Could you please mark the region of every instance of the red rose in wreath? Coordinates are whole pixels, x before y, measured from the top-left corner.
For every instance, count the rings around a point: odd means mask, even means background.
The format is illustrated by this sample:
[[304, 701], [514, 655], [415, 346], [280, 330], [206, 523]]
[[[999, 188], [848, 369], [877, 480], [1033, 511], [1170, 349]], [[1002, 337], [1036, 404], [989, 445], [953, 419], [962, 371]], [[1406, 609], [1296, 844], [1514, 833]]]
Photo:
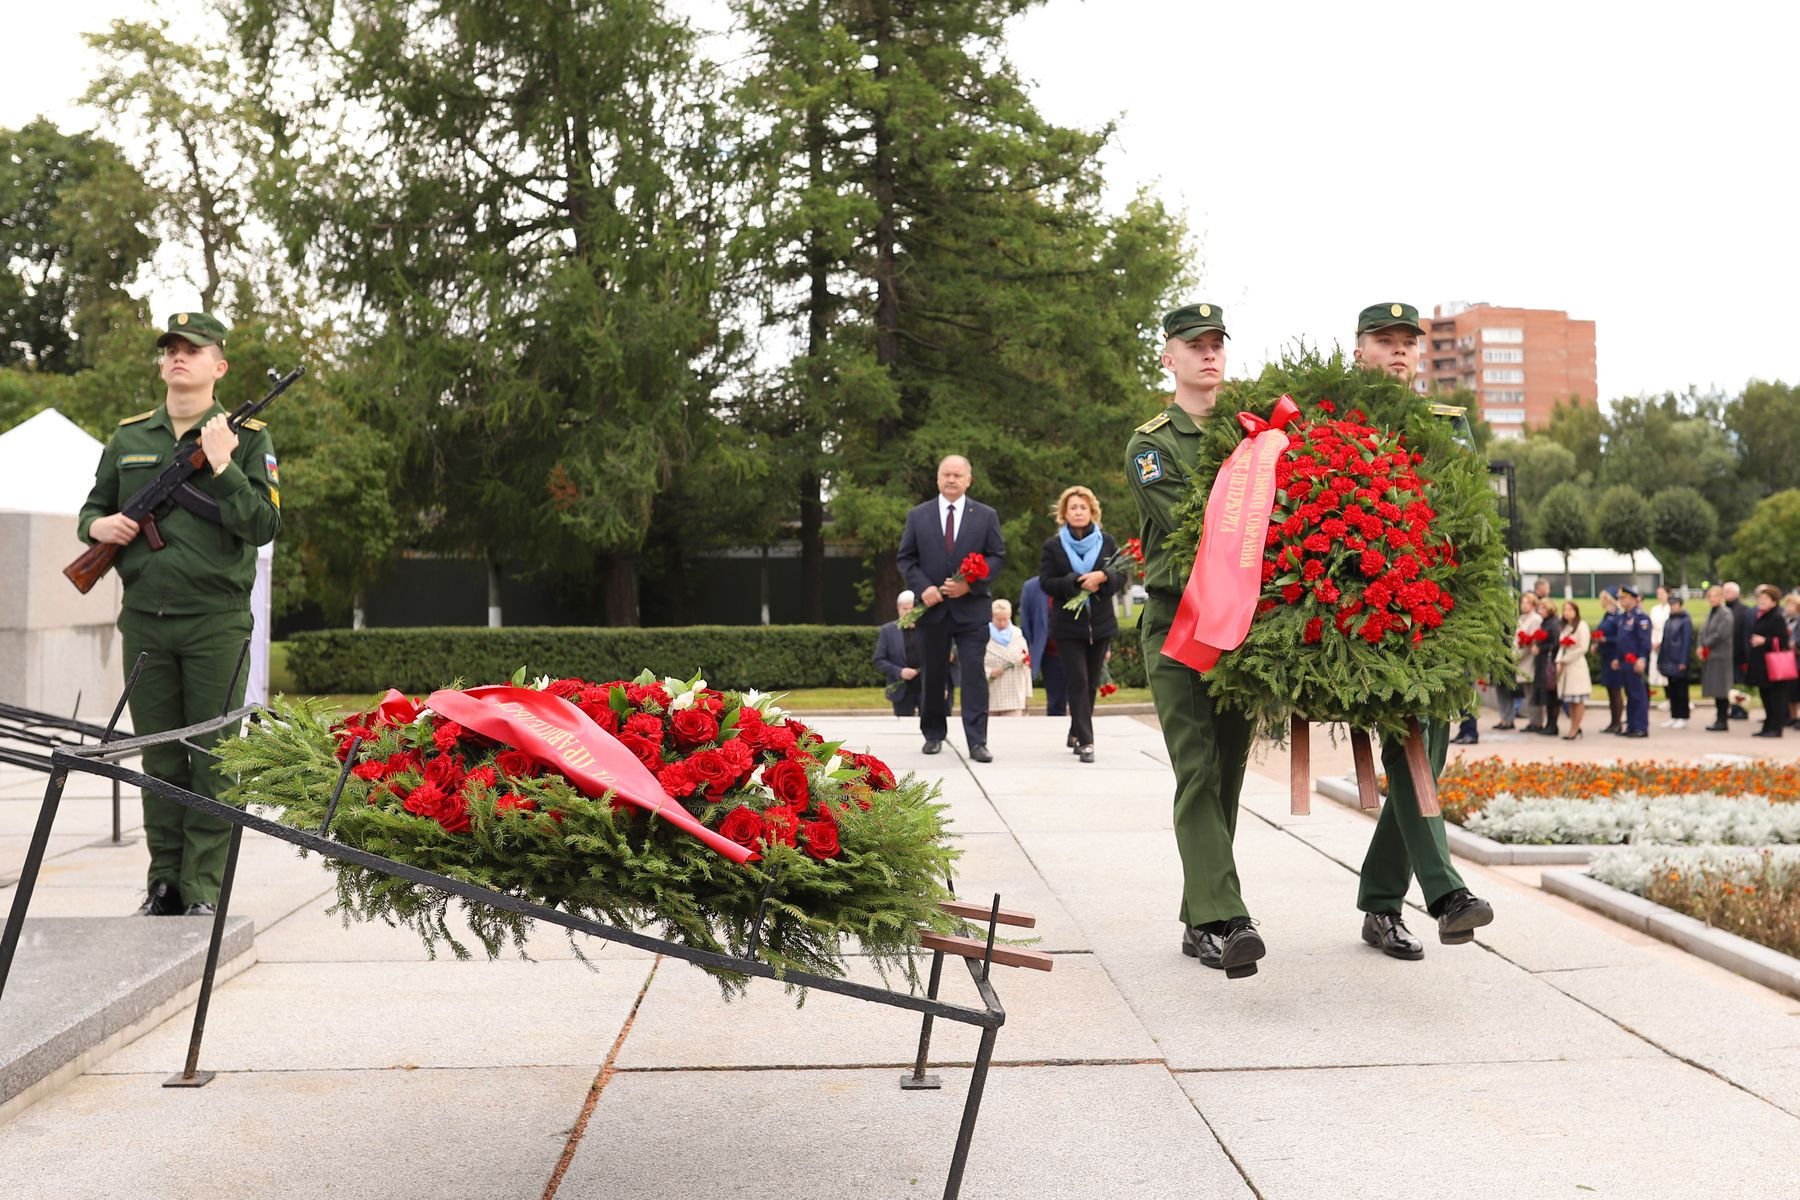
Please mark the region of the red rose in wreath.
[[769, 766], [764, 771], [764, 781], [782, 804], [803, 810], [810, 802], [810, 792], [804, 764], [798, 760], [789, 759]]

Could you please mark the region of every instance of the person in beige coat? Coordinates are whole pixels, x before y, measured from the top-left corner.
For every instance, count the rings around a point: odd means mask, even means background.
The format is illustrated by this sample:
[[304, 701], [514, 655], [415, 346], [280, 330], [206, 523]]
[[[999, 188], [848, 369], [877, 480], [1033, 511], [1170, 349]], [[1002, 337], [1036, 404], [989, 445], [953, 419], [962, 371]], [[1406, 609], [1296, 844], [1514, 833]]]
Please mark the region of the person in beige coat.
[[1537, 653], [1537, 646], [1531, 639], [1541, 626], [1542, 620], [1537, 610], [1537, 598], [1528, 592], [1520, 599], [1520, 613], [1513, 650], [1516, 662], [1515, 677], [1517, 687], [1524, 699], [1527, 722], [1524, 732], [1539, 732], [1543, 727], [1545, 715], [1542, 706], [1536, 703], [1534, 689]]
[[992, 614], [985, 654], [985, 666], [989, 684], [989, 709], [994, 716], [1024, 716], [1030, 701], [1032, 682], [1027, 640], [1022, 630], [1013, 625], [1011, 604], [1003, 598], [992, 602]]
[[1587, 657], [1591, 641], [1591, 633], [1574, 601], [1566, 600], [1562, 607], [1563, 630], [1556, 659], [1558, 698], [1569, 706], [1570, 727], [1563, 740], [1573, 740], [1581, 736], [1581, 724], [1586, 703], [1591, 698], [1592, 684]]

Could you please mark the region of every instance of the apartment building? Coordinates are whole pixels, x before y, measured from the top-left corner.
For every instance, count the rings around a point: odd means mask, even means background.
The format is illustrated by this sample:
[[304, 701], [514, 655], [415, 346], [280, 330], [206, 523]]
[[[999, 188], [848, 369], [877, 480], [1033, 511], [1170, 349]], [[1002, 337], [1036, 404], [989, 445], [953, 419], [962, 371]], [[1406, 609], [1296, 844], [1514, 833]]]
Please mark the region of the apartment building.
[[1496, 436], [1517, 436], [1546, 424], [1554, 405], [1573, 396], [1590, 405], [1597, 402], [1595, 321], [1570, 319], [1567, 312], [1496, 306], [1486, 303], [1438, 304], [1428, 321], [1420, 374], [1433, 390], [1445, 392], [1460, 388], [1476, 392], [1480, 414], [1493, 428]]

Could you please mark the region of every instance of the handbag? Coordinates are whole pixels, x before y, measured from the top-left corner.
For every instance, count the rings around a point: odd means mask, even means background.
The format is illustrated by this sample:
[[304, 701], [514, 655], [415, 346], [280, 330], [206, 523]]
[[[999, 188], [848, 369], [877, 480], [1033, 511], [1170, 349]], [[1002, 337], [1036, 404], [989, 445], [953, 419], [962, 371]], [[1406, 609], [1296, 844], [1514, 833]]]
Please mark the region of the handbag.
[[1773, 682], [1794, 681], [1800, 674], [1797, 669], [1796, 654], [1793, 649], [1767, 651], [1765, 655], [1765, 670], [1768, 679]]

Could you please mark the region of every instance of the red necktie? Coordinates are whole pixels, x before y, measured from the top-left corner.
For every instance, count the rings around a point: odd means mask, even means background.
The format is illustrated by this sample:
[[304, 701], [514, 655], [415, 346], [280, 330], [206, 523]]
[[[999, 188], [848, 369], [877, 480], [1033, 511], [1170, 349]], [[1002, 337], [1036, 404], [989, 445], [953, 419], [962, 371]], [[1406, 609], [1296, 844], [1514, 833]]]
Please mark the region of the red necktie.
[[944, 533], [944, 543], [947, 556], [953, 559], [955, 555], [955, 542], [956, 534], [955, 530], [956, 510], [954, 504], [947, 506]]

